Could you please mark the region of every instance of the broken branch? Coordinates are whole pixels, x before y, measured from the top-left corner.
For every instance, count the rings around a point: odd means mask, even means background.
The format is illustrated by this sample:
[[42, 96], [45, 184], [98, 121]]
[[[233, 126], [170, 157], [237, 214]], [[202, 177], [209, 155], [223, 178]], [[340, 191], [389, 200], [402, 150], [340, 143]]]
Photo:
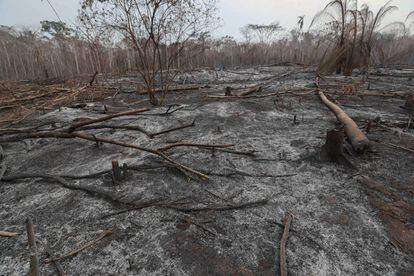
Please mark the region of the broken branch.
[[68, 253], [63, 255], [59, 256], [52, 257], [45, 260], [45, 263], [48, 263], [58, 261], [63, 259], [69, 257], [73, 256], [86, 249], [93, 246], [95, 244], [99, 241], [108, 236], [112, 234], [112, 231], [110, 230], [106, 230], [100, 234], [97, 238], [93, 240], [88, 242], [82, 246], [76, 249], [75, 249]]
[[[48, 246], [48, 245], [41, 240], [39, 239], [36, 240], [40, 243], [46, 252], [48, 257], [53, 257], [54, 255], [52, 251]], [[53, 261], [53, 263], [56, 269], [58, 275], [60, 276], [64, 276], [66, 275], [61, 265], [58, 261]]]
[[69, 132], [72, 132], [77, 129], [87, 125], [93, 124], [109, 120], [115, 118], [125, 116], [135, 115], [136, 114], [145, 112], [151, 110], [148, 108], [141, 108], [143, 109], [129, 110], [131, 111], [122, 112], [106, 116], [105, 116], [95, 119], [86, 120], [72, 125], [67, 129], [65, 129]]
[[116, 129], [125, 130], [138, 131], [145, 134], [148, 138], [153, 138], [153, 135], [147, 132], [146, 130], [139, 126], [119, 125], [121, 126], [115, 125], [88, 125], [90, 126], [85, 126], [78, 129], [79, 130], [85, 130], [104, 129]]
[[0, 231], [0, 237], [14, 237], [18, 235], [18, 233], [14, 232]]
[[[169, 92], [182, 91], [186, 91], [199, 90], [200, 88], [200, 86], [187, 86], [181, 87], [177, 86], [179, 87], [174, 87], [166, 89], [164, 88], [158, 88], [152, 89], [151, 93], [159, 93], [164, 92], [162, 93]], [[139, 94], [142, 95], [148, 94], [148, 91], [140, 91]]]
[[179, 130], [195, 126], [195, 118], [192, 123], [185, 125], [177, 127], [172, 128], [162, 131], [150, 134], [153, 137], [157, 136], [171, 132], [178, 130]]
[[286, 255], [286, 244], [289, 234], [290, 226], [293, 218], [292, 214], [288, 213], [285, 217], [285, 224], [283, 234], [280, 243], [280, 255], [279, 253], [280, 261], [280, 275], [283, 276], [287, 276], [287, 272]]
[[39, 263], [37, 253], [37, 249], [36, 245], [35, 238], [34, 226], [32, 220], [29, 218], [27, 218], [26, 223], [26, 227], [28, 239], [29, 248], [30, 252], [30, 266], [29, 275], [32, 276], [36, 276], [40, 275], [39, 272]]
[[412, 149], [404, 147], [389, 143], [381, 143], [381, 144], [389, 146], [395, 148], [406, 151], [412, 153], [414, 153], [414, 149]]
[[181, 207], [170, 205], [163, 205], [159, 207], [167, 208], [182, 212], [194, 212], [215, 211], [223, 211], [241, 209], [248, 208], [252, 208], [265, 205], [269, 202], [266, 198], [262, 200], [254, 201], [250, 202], [237, 204], [222, 206], [215, 206], [193, 207]]
[[208, 148], [226, 148], [234, 146], [234, 144], [205, 144], [187, 143], [176, 143], [168, 145], [158, 148], [157, 151], [165, 151], [175, 147], [189, 147]]

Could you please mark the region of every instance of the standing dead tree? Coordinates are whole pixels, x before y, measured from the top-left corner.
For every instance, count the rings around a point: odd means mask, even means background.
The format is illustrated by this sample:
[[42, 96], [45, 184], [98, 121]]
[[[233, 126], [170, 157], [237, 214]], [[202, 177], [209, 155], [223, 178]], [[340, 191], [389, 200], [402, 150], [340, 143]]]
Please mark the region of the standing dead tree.
[[83, 21], [88, 21], [97, 28], [109, 29], [115, 31], [119, 39], [123, 41], [127, 47], [133, 49], [133, 56], [136, 67], [145, 84], [151, 104], [156, 105], [162, 103], [166, 93], [162, 93], [158, 98], [154, 92], [158, 86], [166, 92], [177, 73], [171, 70], [179, 58], [181, 52], [190, 40], [204, 34], [211, 29], [216, 20], [214, 19], [216, 0], [109, 0], [105, 1], [83, 0], [79, 17]]

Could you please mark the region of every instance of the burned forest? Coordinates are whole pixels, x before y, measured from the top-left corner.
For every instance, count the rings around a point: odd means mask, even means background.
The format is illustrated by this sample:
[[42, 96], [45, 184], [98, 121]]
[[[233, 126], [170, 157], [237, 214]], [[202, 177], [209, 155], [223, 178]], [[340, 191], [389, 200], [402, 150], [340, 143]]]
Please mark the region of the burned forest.
[[[49, 15], [37, 21], [37, 25], [3, 24], [1, 7], [9, 7], [11, 14], [14, 1], [6, 0], [0, 7], [0, 275], [385, 275], [414, 275], [414, 4], [404, 0], [368, 5], [374, 1], [341, 0], [319, 1], [315, 13], [302, 15], [301, 11], [313, 1], [256, 1], [240, 1], [240, 6], [231, 0], [91, 0], [72, 1], [76, 14], [70, 21], [59, 1], [27, 1], [27, 5], [45, 9]], [[248, 21], [235, 19], [245, 7], [250, 7]], [[274, 20], [265, 21], [258, 9], [272, 11]], [[289, 24], [284, 16], [291, 16], [293, 2], [301, 3]]]

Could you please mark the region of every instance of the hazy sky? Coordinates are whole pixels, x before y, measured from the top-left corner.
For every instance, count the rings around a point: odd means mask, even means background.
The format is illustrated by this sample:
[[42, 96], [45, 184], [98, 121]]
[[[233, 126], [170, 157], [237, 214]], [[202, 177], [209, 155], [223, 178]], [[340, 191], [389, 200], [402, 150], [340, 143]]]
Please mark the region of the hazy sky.
[[[296, 25], [298, 15], [306, 15], [305, 20], [306, 27], [315, 13], [323, 8], [327, 1], [313, 0], [219, 0], [219, 14], [222, 19], [222, 27], [213, 33], [215, 36], [230, 35], [240, 39], [239, 29], [244, 25], [250, 23], [264, 24], [279, 21], [283, 27], [290, 28]], [[46, 0], [0, 0], [0, 25], [28, 25], [33, 28], [39, 28], [39, 21], [44, 20], [57, 20], [56, 16], [48, 4]], [[49, 0], [55, 8], [63, 21], [72, 22], [76, 20], [77, 11], [79, 6], [79, 0]], [[414, 9], [414, 0], [394, 0], [393, 4], [399, 6], [399, 11], [393, 13], [387, 18], [386, 22], [395, 21], [403, 21], [408, 13]], [[359, 4], [368, 3], [371, 8], [376, 11], [387, 0], [359, 0]]]

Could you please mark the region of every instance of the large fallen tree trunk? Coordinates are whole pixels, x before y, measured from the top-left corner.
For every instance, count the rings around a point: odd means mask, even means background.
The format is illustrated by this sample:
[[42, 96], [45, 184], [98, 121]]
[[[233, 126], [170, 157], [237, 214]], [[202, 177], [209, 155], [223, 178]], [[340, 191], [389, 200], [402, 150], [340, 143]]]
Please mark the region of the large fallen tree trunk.
[[339, 107], [335, 104], [328, 100], [327, 98], [321, 90], [319, 90], [319, 95], [324, 104], [334, 113], [336, 117], [344, 126], [345, 132], [353, 148], [356, 152], [361, 153], [365, 151], [365, 150], [369, 148], [370, 143], [368, 139], [365, 135], [359, 128], [355, 122]]

